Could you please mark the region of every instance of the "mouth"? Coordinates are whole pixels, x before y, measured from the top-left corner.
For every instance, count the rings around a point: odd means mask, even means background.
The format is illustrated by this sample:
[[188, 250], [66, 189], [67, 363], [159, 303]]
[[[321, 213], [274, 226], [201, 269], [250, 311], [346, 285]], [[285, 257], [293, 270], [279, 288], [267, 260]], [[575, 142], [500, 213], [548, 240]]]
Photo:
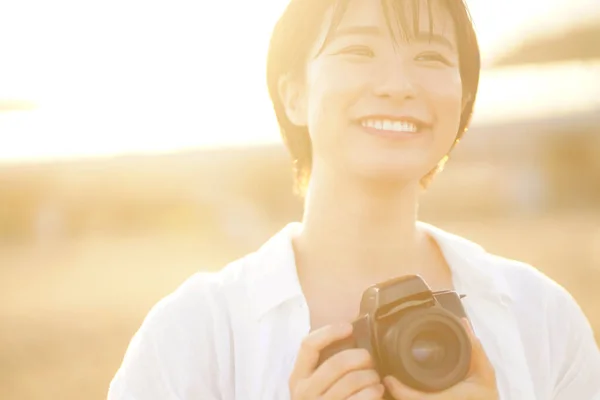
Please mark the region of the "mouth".
[[375, 134], [394, 137], [413, 136], [423, 131], [431, 125], [412, 117], [399, 117], [377, 116], [369, 116], [358, 120], [358, 122], [367, 132]]

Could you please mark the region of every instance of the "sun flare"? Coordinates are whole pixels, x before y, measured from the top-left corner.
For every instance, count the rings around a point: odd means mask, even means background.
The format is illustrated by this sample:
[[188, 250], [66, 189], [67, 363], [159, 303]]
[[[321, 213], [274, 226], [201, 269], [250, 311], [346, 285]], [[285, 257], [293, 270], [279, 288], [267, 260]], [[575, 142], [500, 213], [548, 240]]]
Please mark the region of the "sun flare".
[[[5, 161], [169, 151], [196, 147], [261, 144], [278, 140], [278, 132], [268, 97], [264, 76], [264, 68], [270, 30], [288, 0], [269, 0], [258, 13], [255, 2], [208, 2], [198, 1], [150, 2], [114, 0], [93, 3], [70, 0], [47, 2], [27, 1], [5, 2], [0, 9], [0, 52], [4, 55], [0, 70], [0, 100], [20, 100], [36, 103], [36, 110], [0, 112], [0, 159]], [[506, 0], [501, 6], [482, 0], [470, 0], [471, 9], [485, 57], [491, 57], [505, 45], [508, 37], [550, 4], [559, 4], [561, 0]]]

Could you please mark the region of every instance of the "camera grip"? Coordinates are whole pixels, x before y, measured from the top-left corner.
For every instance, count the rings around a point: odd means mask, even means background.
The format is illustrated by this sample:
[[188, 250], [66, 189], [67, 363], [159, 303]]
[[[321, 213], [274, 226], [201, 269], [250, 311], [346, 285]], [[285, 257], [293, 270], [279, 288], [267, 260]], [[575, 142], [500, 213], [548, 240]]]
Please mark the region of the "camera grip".
[[321, 350], [319, 359], [318, 364], [319, 366], [326, 360], [332, 356], [344, 350], [356, 348], [356, 342], [353, 336], [337, 341], [333, 343]]

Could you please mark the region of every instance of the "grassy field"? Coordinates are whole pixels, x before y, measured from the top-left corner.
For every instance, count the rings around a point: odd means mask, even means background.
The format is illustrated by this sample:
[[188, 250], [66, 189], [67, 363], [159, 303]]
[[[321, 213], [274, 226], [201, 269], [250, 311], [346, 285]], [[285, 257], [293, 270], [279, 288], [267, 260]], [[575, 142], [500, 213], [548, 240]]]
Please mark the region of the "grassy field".
[[[118, 367], [130, 339], [150, 307], [195, 271], [219, 268], [226, 262], [241, 255], [251, 248], [231, 249], [203, 241], [190, 235], [149, 235], [143, 236], [86, 238], [76, 242], [49, 243], [42, 246], [0, 246], [0, 398], [7, 400], [72, 400], [105, 398], [109, 382]], [[595, 328], [597, 339], [600, 330], [600, 292], [596, 289], [600, 278], [600, 212], [582, 212], [531, 218], [466, 221], [429, 221], [474, 240], [494, 252], [531, 263], [569, 289], [580, 303]], [[267, 238], [256, 238], [255, 246]]]

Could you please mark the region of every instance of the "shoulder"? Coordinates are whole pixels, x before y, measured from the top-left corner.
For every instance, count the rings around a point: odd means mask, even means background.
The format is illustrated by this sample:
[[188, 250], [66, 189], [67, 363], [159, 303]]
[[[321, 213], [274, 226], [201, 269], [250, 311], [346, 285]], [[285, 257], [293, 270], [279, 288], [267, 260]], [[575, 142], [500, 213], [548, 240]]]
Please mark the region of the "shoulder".
[[500, 286], [505, 296], [515, 308], [516, 313], [527, 314], [529, 310], [536, 315], [546, 319], [559, 318], [573, 311], [573, 308], [579, 308], [573, 296], [560, 284], [535, 266], [525, 262], [503, 256], [487, 250], [483, 246], [463, 237], [455, 236], [456, 241], [461, 243], [461, 248], [465, 249], [473, 263], [479, 271]]
[[253, 297], [256, 282], [270, 278], [273, 268], [289, 262], [290, 254], [290, 244], [285, 239], [285, 232], [276, 235], [270, 239], [258, 249], [225, 265], [217, 271], [209, 272], [199, 272], [191, 276], [181, 284], [178, 288], [155, 304], [147, 315], [140, 330], [150, 332], [155, 336], [159, 335], [163, 332], [176, 329], [177, 326], [185, 326], [187, 332], [192, 332], [197, 338], [200, 328], [202, 334], [211, 336], [214, 332], [219, 332], [218, 337], [222, 337], [220, 332], [227, 331], [231, 322], [230, 314], [243, 312], [249, 305], [249, 300]]
[[215, 313], [221, 313], [225, 311], [231, 295], [234, 294], [238, 296], [246, 292], [247, 284], [252, 281], [256, 266], [259, 262], [257, 253], [250, 253], [225, 265], [218, 270], [212, 271], [197, 272], [189, 277], [172, 292], [157, 302], [148, 314], [146, 319], [150, 321], [155, 320], [183, 318], [188, 319], [190, 314], [194, 315], [198, 318], [213, 318]]
[[218, 271], [210, 272], [198, 272], [188, 278], [175, 290], [156, 303], [148, 313], [142, 326], [147, 325], [156, 335], [175, 326], [187, 326], [187, 331], [197, 334], [199, 330], [203, 330], [205, 335], [211, 336], [210, 326], [219, 332], [228, 325], [229, 307], [234, 300], [230, 296], [235, 296], [241, 299], [246, 292], [246, 286], [251, 277], [249, 269], [255, 261], [255, 254], [249, 254], [226, 265]]
[[505, 293], [514, 300], [523, 300], [531, 298], [532, 302], [539, 304], [548, 301], [553, 297], [563, 297], [568, 294], [562, 286], [534, 266], [522, 261], [502, 256], [488, 250], [480, 244], [468, 238], [449, 232], [428, 224], [423, 224], [436, 239], [446, 255], [455, 256], [460, 264], [468, 264], [470, 268], [460, 270], [467, 274], [475, 274], [499, 285]]
[[489, 251], [479, 244], [465, 237], [451, 233], [430, 225], [424, 224], [439, 242], [445, 253], [456, 257], [457, 263], [461, 265], [460, 272], [476, 284], [482, 284], [500, 293], [516, 317], [522, 330], [528, 330], [536, 331], [547, 337], [555, 337], [560, 339], [564, 334], [566, 322], [573, 321], [573, 325], [579, 330], [587, 331], [589, 325], [574, 297], [560, 284], [534, 266], [522, 261], [505, 257]]
[[600, 395], [600, 388], [595, 377], [600, 376], [600, 353], [589, 321], [572, 294], [563, 286], [530, 264], [491, 253], [480, 246], [461, 237], [461, 240], [472, 250], [467, 251], [478, 268], [485, 269], [484, 273], [496, 282], [502, 282], [502, 288], [506, 304], [512, 311], [518, 326], [526, 355], [534, 369], [534, 374], [540, 374], [540, 370], [545, 371], [541, 379], [549, 379], [553, 399], [592, 398]]
[[574, 312], [581, 313], [578, 303], [566, 288], [532, 265], [521, 261], [508, 258], [486, 251], [481, 258], [486, 261], [483, 268], [488, 268], [496, 281], [502, 282], [507, 301], [518, 322], [524, 337], [529, 337], [534, 340], [563, 340], [561, 333], [565, 322], [572, 318]]
[[549, 323], [552, 319], [560, 318], [570, 315], [575, 309], [579, 310], [579, 306], [570, 292], [562, 285], [534, 266], [525, 262], [501, 256], [484, 250], [481, 257], [485, 261], [484, 268], [488, 268], [497, 279], [505, 281], [505, 288], [515, 305], [521, 309], [527, 309], [529, 304], [536, 308], [536, 312], [546, 317]]
[[248, 256], [231, 263], [217, 272], [199, 272], [186, 279], [179, 287], [156, 303], [150, 310], [130, 342], [122, 362], [110, 385], [108, 398], [112, 400], [131, 399], [188, 398], [192, 397], [212, 399], [218, 398], [232, 390], [232, 365], [230, 344], [232, 328], [227, 293], [232, 293], [244, 280], [244, 267], [248, 262]]
[[563, 287], [547, 275], [534, 266], [525, 262], [501, 256], [497, 254], [489, 252], [485, 250], [482, 257], [486, 262], [484, 267], [497, 277], [505, 280], [507, 284], [511, 296], [524, 299], [527, 298], [535, 302], [545, 302], [550, 301], [552, 297], [564, 295], [566, 291]]

